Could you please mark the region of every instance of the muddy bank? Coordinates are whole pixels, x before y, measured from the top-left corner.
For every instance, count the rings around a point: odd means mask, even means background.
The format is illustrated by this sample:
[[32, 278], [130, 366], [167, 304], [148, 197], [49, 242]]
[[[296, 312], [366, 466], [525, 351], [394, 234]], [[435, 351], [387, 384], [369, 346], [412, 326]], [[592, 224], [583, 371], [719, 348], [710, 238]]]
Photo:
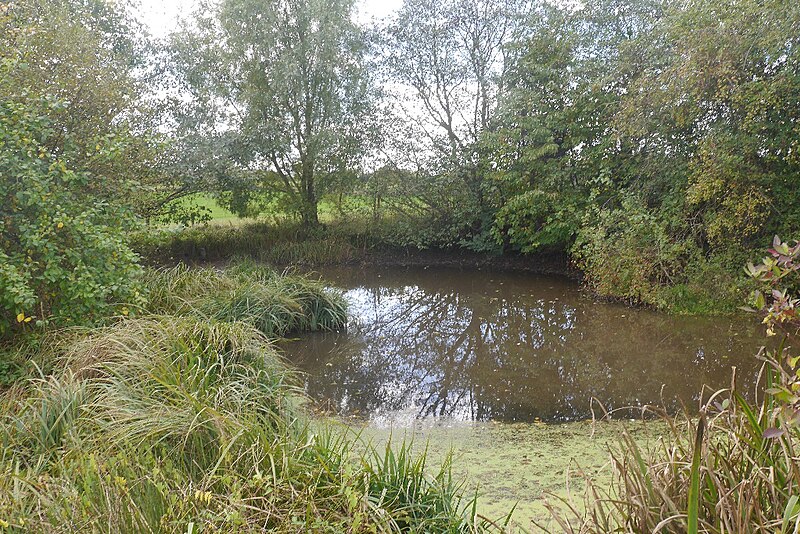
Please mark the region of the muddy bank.
[[173, 265], [178, 262], [202, 265], [207, 264], [223, 265], [233, 257], [244, 256], [279, 267], [296, 266], [303, 268], [336, 265], [348, 266], [451, 267], [466, 269], [485, 269], [565, 276], [579, 281], [582, 273], [571, 265], [568, 255], [562, 252], [546, 252], [526, 255], [476, 253], [459, 249], [418, 249], [411, 247], [394, 247], [383, 244], [368, 244], [357, 236], [334, 233], [310, 236], [262, 224], [238, 226], [213, 226], [185, 229], [180, 231], [160, 229], [137, 233], [131, 236], [131, 245], [145, 263], [154, 266]]

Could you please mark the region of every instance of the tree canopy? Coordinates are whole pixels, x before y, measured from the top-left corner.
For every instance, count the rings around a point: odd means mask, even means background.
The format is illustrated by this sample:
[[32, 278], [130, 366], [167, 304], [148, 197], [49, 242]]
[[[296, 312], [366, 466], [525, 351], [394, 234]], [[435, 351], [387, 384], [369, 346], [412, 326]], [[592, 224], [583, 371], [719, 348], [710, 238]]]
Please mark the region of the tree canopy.
[[588, 284], [601, 294], [690, 311], [716, 299], [712, 285], [732, 294], [739, 281], [733, 269], [772, 234], [791, 235], [800, 229], [800, 125], [799, 6], [788, 0], [698, 0], [678, 4], [664, 0], [591, 0], [581, 3], [406, 0], [394, 15], [373, 25], [357, 24], [353, 0], [205, 0], [164, 43], [150, 41], [124, 5], [100, 0], [22, 0], [2, 4], [0, 86], [7, 102], [40, 108], [44, 98], [51, 131], [41, 142], [70, 168], [86, 174], [86, 197], [129, 209], [150, 220], [165, 212], [187, 223], [201, 218], [172, 201], [193, 192], [209, 193], [239, 214], [290, 213], [308, 227], [318, 226], [320, 201], [333, 201], [341, 218], [367, 215], [366, 232], [391, 245], [455, 248], [496, 253], [562, 252], [583, 270]]
[[289, 207], [300, 213], [305, 224], [313, 226], [318, 224], [317, 204], [327, 185], [336, 175], [357, 167], [369, 139], [370, 85], [364, 63], [364, 42], [362, 31], [351, 22], [353, 2], [349, 0], [321, 1], [226, 0], [215, 6], [203, 5], [195, 22], [175, 38], [179, 44], [177, 62], [195, 98], [216, 108], [207, 127], [233, 132], [229, 145], [239, 178], [229, 184], [233, 190], [282, 195]]

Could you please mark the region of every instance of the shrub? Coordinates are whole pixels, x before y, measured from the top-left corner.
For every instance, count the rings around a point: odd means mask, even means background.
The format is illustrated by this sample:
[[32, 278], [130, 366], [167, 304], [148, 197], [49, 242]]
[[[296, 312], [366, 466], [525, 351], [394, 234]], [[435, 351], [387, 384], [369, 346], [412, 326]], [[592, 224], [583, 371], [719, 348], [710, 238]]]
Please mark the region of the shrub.
[[742, 301], [746, 284], [731, 266], [740, 264], [743, 259], [741, 251], [734, 247], [713, 251], [704, 251], [692, 234], [692, 230], [680, 221], [673, 221], [642, 206], [632, 199], [626, 199], [621, 209], [602, 209], [588, 218], [593, 222], [583, 225], [571, 251], [578, 267], [584, 272], [586, 283], [591, 290], [601, 296], [649, 306], [676, 313], [695, 314], [733, 313]]
[[[141, 273], [136, 256], [124, 243], [122, 235], [128, 221], [126, 213], [85, 193], [88, 182], [99, 178], [69, 167], [72, 145], [62, 139], [63, 152], [57, 153], [48, 148], [50, 139], [57, 135], [46, 115], [59, 104], [41, 101], [26, 105], [3, 100], [0, 105], [0, 199], [3, 207], [0, 219], [0, 337], [34, 326], [96, 323], [107, 316], [127, 313], [129, 305], [140, 303], [139, 281]], [[112, 157], [98, 146], [96, 158]]]
[[599, 295], [625, 299], [637, 303], [642, 303], [665, 308], [666, 304], [660, 292], [660, 288], [675, 284], [686, 263], [687, 257], [693, 254], [691, 243], [684, 240], [676, 240], [671, 237], [666, 224], [652, 213], [632, 201], [627, 201], [622, 209], [598, 211], [596, 222], [581, 229], [572, 251], [579, 266], [585, 273], [587, 283]]

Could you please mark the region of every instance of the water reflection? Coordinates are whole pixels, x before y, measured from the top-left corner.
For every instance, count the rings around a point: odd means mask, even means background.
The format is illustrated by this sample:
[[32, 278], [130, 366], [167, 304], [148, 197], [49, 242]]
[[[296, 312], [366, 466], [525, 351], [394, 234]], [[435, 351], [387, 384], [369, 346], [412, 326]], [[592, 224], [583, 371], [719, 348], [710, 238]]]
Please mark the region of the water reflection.
[[377, 424], [398, 424], [422, 417], [444, 417], [458, 420], [561, 421], [581, 419], [606, 410], [660, 403], [677, 410], [681, 403], [695, 404], [702, 386], [723, 387], [729, 383], [732, 364], [737, 366], [740, 383], [754, 380], [758, 365], [754, 356], [761, 339], [755, 325], [743, 319], [704, 319], [675, 317], [598, 302], [582, 297], [576, 285], [560, 278], [440, 269], [335, 270], [323, 273], [332, 284], [345, 289], [353, 317], [348, 332], [310, 336], [287, 346], [288, 357], [307, 373], [307, 392], [315, 399], [327, 400], [338, 413], [364, 416]]

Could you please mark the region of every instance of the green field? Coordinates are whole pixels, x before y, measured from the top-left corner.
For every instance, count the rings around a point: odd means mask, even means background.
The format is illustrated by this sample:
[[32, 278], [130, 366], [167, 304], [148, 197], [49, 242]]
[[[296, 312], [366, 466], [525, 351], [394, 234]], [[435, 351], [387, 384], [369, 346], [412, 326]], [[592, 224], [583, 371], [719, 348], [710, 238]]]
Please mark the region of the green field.
[[[234, 223], [246, 221], [252, 222], [261, 219], [284, 219], [291, 216], [286, 213], [278, 210], [264, 212], [256, 218], [246, 217], [241, 217], [225, 207], [210, 193], [195, 193], [174, 201], [177, 205], [194, 206], [207, 210], [210, 217], [209, 223]], [[326, 198], [321, 200], [319, 204], [319, 219], [326, 224], [334, 221], [339, 217], [339, 210], [335, 201]], [[369, 207], [368, 200], [355, 196], [349, 196], [343, 201], [351, 212], [355, 206], [360, 210], [365, 210]]]

